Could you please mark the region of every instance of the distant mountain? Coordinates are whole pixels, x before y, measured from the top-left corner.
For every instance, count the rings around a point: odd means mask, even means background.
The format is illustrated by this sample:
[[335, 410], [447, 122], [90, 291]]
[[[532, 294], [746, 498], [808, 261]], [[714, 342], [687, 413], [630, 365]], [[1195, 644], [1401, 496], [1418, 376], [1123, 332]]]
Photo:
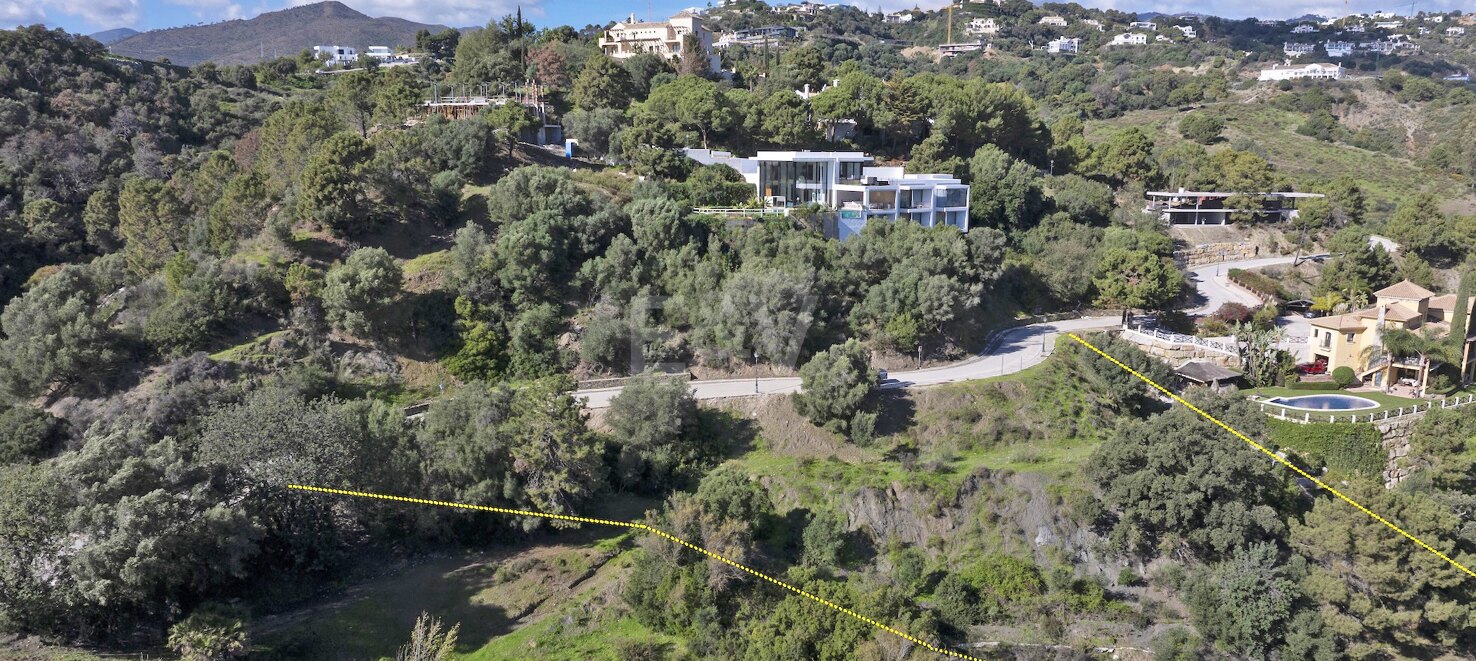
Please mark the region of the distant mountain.
[[89, 35], [89, 37], [105, 45], [109, 45], [136, 35], [141, 34], [136, 30], [125, 27], [102, 31]]
[[292, 55], [315, 45], [339, 45], [356, 47], [361, 50], [370, 45], [393, 46], [413, 44], [416, 32], [421, 29], [437, 32], [447, 28], [440, 25], [427, 25], [397, 18], [371, 18], [337, 1], [329, 1], [261, 14], [249, 20], [232, 20], [213, 24], [165, 29], [139, 33], [111, 44], [111, 50], [116, 54], [148, 60], [167, 58], [174, 64], [193, 65], [208, 61], [223, 65], [255, 63], [265, 57]]

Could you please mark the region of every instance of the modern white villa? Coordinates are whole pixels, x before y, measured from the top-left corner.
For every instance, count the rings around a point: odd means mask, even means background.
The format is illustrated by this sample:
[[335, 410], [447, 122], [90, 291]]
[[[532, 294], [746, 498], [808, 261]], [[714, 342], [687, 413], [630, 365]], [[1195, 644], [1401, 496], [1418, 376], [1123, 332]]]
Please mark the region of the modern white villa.
[[357, 61], [358, 55], [356, 48], [334, 45], [322, 45], [312, 47], [315, 58], [323, 60], [329, 65], [352, 65]]
[[761, 151], [752, 157], [737, 157], [728, 152], [705, 149], [686, 149], [686, 155], [702, 164], [722, 164], [734, 168], [751, 184], [766, 210], [782, 212], [814, 203], [836, 212], [835, 235], [842, 240], [858, 233], [868, 221], [880, 219], [891, 222], [910, 220], [926, 227], [949, 226], [968, 231], [969, 186], [952, 175], [906, 173], [901, 166], [874, 166], [872, 157], [862, 152]]
[[1344, 72], [1340, 64], [1333, 63], [1314, 63], [1298, 66], [1274, 66], [1270, 68], [1261, 70], [1258, 75], [1258, 81], [1273, 81], [1307, 79], [1340, 80]]

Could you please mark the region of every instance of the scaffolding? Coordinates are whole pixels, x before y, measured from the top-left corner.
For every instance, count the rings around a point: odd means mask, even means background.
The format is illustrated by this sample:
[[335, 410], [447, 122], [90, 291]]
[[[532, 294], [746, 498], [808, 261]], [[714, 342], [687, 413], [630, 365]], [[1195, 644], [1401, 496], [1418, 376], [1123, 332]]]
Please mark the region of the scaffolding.
[[540, 126], [529, 137], [531, 142], [541, 145], [562, 143], [562, 127], [551, 105], [545, 101], [546, 88], [538, 83], [536, 79], [529, 79], [520, 84], [512, 85], [505, 84], [495, 87], [489, 83], [444, 85], [437, 83], [433, 85], [431, 96], [423, 104], [426, 116], [434, 114], [453, 120], [471, 118], [489, 107], [517, 103], [532, 110], [539, 120]]

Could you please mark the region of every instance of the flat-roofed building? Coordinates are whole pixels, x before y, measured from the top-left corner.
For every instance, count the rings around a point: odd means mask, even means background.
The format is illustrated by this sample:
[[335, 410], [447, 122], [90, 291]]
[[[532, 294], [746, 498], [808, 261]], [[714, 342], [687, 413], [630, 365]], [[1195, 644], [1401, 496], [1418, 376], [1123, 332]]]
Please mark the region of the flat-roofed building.
[[728, 165], [738, 171], [751, 186], [766, 210], [783, 212], [808, 205], [819, 205], [835, 213], [834, 237], [844, 239], [859, 233], [866, 223], [875, 220], [894, 222], [908, 220], [926, 227], [947, 226], [968, 231], [969, 185], [952, 175], [907, 173], [902, 166], [874, 166], [874, 158], [862, 152], [844, 151], [760, 151], [753, 157], [737, 157], [728, 152], [705, 149], [686, 149], [686, 155], [700, 163]]
[[1324, 198], [1324, 194], [1295, 192], [1261, 192], [1243, 193], [1216, 191], [1189, 191], [1181, 188], [1177, 191], [1150, 191], [1145, 194], [1148, 202], [1144, 212], [1157, 213], [1160, 219], [1172, 225], [1224, 225], [1230, 223], [1232, 215], [1249, 214], [1259, 219], [1282, 221], [1293, 219], [1299, 215], [1297, 208], [1298, 203], [1308, 198]]
[[1258, 81], [1273, 81], [1307, 79], [1328, 80], [1340, 80], [1343, 75], [1343, 69], [1340, 64], [1330, 63], [1312, 63], [1304, 65], [1292, 65], [1274, 66], [1270, 68], [1261, 70], [1258, 75]]

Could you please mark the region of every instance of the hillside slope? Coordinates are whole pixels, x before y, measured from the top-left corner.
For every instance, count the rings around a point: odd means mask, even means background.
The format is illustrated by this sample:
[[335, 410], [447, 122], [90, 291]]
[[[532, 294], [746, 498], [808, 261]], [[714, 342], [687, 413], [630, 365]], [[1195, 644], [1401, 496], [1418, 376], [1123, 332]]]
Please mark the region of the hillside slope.
[[150, 60], [165, 58], [176, 64], [193, 65], [208, 61], [220, 64], [245, 64], [259, 61], [263, 53], [268, 57], [293, 54], [316, 45], [343, 45], [361, 48], [371, 45], [394, 46], [413, 43], [415, 33], [422, 28], [437, 32], [447, 28], [437, 25], [427, 25], [393, 17], [371, 18], [335, 0], [258, 15], [250, 20], [233, 20], [209, 25], [180, 27], [141, 33], [114, 43], [110, 49], [116, 54]]

